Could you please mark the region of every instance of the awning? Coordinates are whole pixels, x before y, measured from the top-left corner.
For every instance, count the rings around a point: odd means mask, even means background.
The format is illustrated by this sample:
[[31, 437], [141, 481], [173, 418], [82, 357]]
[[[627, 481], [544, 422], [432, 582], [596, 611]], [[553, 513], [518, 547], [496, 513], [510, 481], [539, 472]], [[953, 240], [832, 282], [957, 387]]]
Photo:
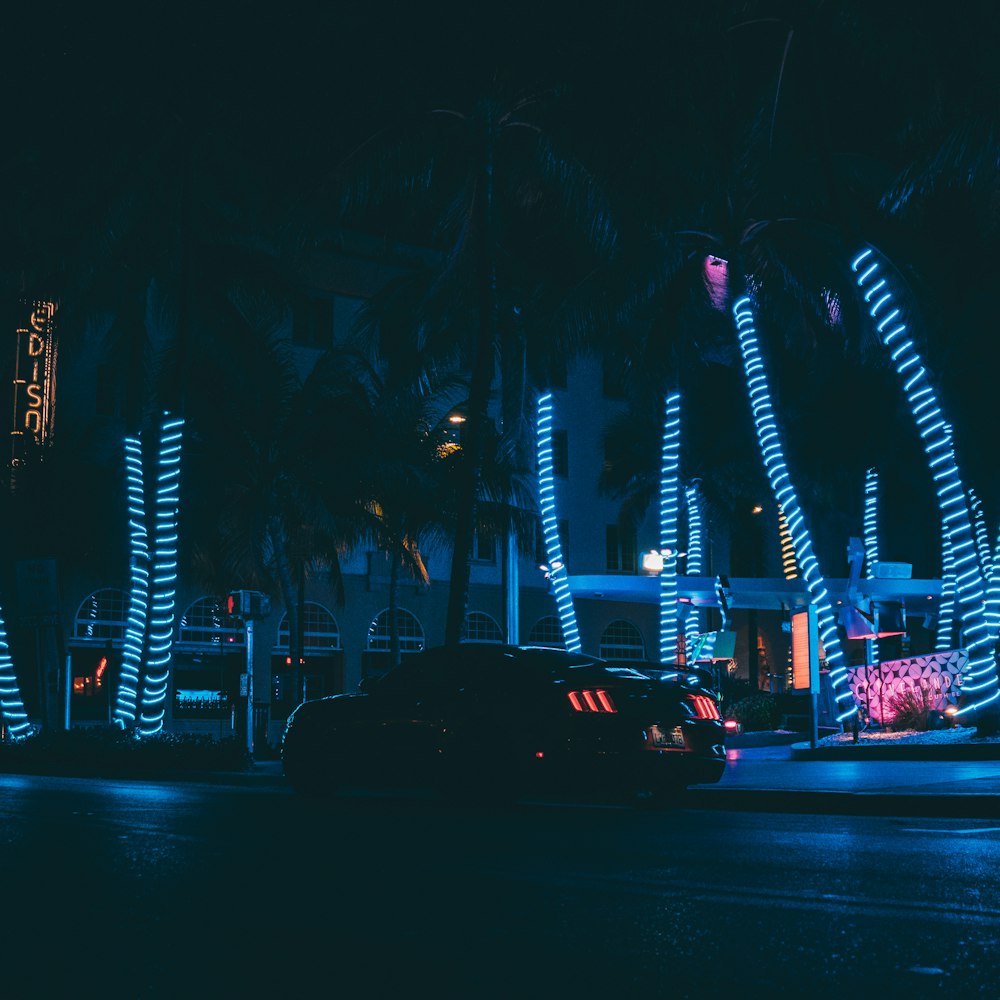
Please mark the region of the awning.
[[[781, 578], [729, 578], [725, 591], [730, 609], [789, 610], [807, 607], [811, 601], [804, 579], [788, 580]], [[659, 601], [659, 577], [655, 575], [621, 575], [605, 574], [569, 576], [568, 583], [574, 599], [588, 599], [657, 605]], [[905, 603], [908, 613], [917, 614], [936, 610], [941, 591], [941, 580], [891, 579], [860, 579], [855, 586], [858, 600]], [[699, 607], [717, 607], [717, 578], [677, 575], [677, 598]], [[848, 579], [826, 579], [825, 584], [832, 606], [847, 604]]]

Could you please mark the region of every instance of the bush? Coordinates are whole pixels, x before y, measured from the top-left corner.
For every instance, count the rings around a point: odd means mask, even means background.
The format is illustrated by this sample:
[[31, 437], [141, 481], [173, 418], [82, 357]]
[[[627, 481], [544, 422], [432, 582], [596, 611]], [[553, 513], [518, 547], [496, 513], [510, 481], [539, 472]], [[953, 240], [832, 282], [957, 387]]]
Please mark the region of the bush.
[[0, 745], [0, 771], [31, 773], [55, 773], [68, 775], [133, 776], [175, 771], [241, 771], [249, 769], [250, 759], [244, 743], [236, 737], [218, 741], [207, 735], [162, 733], [141, 738], [112, 726], [74, 728], [68, 731], [44, 731], [23, 739]]
[[780, 719], [780, 707], [775, 696], [767, 692], [759, 692], [737, 701], [728, 708], [726, 713], [727, 717], [735, 718], [740, 724], [743, 732], [773, 731], [777, 726]]
[[937, 725], [941, 715], [936, 709], [936, 698], [925, 686], [906, 688], [886, 699], [886, 706], [892, 714], [892, 721], [887, 725], [890, 730], [896, 732], [907, 730], [925, 732]]
[[727, 717], [732, 717], [732, 707], [742, 700], [749, 698], [758, 692], [755, 688], [751, 688], [750, 683], [747, 679], [743, 678], [724, 676], [720, 686], [720, 701], [723, 714]]

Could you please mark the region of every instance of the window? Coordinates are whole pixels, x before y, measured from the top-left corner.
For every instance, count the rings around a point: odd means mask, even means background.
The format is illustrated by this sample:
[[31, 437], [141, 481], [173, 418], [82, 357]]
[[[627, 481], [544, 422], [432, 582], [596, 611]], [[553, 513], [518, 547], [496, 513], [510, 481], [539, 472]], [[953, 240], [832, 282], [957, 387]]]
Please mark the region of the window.
[[74, 624], [74, 639], [123, 641], [127, 621], [129, 597], [125, 591], [109, 588], [94, 592], [84, 600], [79, 609]]
[[[316, 654], [321, 655], [332, 650], [340, 650], [340, 637], [338, 625], [332, 614], [322, 605], [312, 602], [305, 602], [303, 610], [303, 651], [305, 655]], [[286, 612], [278, 628], [277, 648], [288, 650], [290, 643], [290, 632], [289, 617]]]
[[180, 618], [179, 633], [179, 641], [193, 644], [215, 646], [245, 646], [245, 629], [223, 612], [223, 599], [214, 597], [204, 597], [192, 603]]
[[618, 525], [606, 525], [606, 556], [608, 572], [637, 573], [637, 551], [635, 531]]
[[466, 634], [465, 641], [471, 643], [503, 643], [503, 636], [500, 627], [492, 617], [482, 612], [472, 612], [466, 615]]
[[568, 478], [568, 435], [566, 430], [553, 430], [551, 436], [553, 464], [553, 475], [562, 478]]
[[474, 535], [471, 557], [473, 560], [482, 562], [495, 563], [496, 559], [496, 548], [495, 539], [491, 536], [482, 534], [478, 530]]
[[534, 625], [529, 634], [527, 644], [533, 646], [543, 646], [563, 649], [564, 644], [560, 620], [554, 616], [547, 616], [542, 618]]
[[[423, 649], [425, 643], [423, 630], [417, 618], [407, 610], [399, 608], [395, 611], [401, 653], [418, 652]], [[389, 610], [386, 609], [379, 613], [369, 626], [367, 642], [367, 649], [372, 652], [389, 652], [391, 643]]]
[[629, 622], [624, 620], [617, 620], [610, 623], [602, 635], [599, 654], [601, 658], [613, 661], [632, 660], [641, 660], [645, 658], [644, 644], [639, 630]]

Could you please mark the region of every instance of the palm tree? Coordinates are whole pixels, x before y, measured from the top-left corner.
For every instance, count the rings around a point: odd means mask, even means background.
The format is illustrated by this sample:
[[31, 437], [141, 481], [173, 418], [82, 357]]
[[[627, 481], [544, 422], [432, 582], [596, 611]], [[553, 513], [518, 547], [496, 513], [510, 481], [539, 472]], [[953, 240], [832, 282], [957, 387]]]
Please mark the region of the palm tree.
[[301, 616], [307, 572], [328, 571], [336, 590], [341, 591], [338, 552], [359, 537], [359, 524], [342, 516], [333, 519], [326, 503], [326, 482], [309, 447], [307, 429], [317, 373], [301, 381], [284, 327], [286, 316], [283, 300], [237, 281], [212, 313], [214, 333], [203, 356], [188, 404], [195, 430], [190, 437], [185, 494], [184, 564], [191, 575], [221, 594], [236, 587], [280, 592], [289, 622], [289, 647], [294, 664], [302, 655]]
[[[360, 352], [347, 348], [332, 351], [320, 359], [306, 389], [305, 420], [307, 446], [312, 453], [327, 456], [322, 470], [324, 502], [333, 519], [351, 518], [357, 526], [358, 537], [365, 537], [387, 556], [389, 567], [389, 618], [392, 662], [399, 662], [397, 596], [401, 573], [426, 584], [430, 583], [422, 552], [442, 542], [453, 530], [457, 506], [469, 459], [449, 419], [466, 400], [468, 389], [466, 378], [427, 371], [415, 373], [377, 370]], [[492, 458], [484, 463], [477, 496], [478, 530], [489, 535], [499, 530], [511, 502], [511, 484]]]
[[[355, 182], [347, 187], [348, 220], [374, 204], [398, 211], [404, 195], [417, 196], [417, 224], [410, 238], [427, 241], [441, 252], [441, 264], [426, 278], [413, 325], [425, 340], [419, 353], [440, 363], [442, 357], [451, 357], [470, 375], [457, 513], [455, 522], [445, 642], [456, 643], [464, 633], [470, 558], [487, 441], [491, 429], [490, 397], [499, 357], [504, 375], [504, 431], [510, 440], [523, 437], [529, 406], [517, 373], [524, 372], [522, 330], [514, 318], [520, 305], [512, 279], [520, 249], [539, 221], [550, 222], [554, 205], [573, 206], [578, 218], [588, 219], [587, 235], [599, 242], [604, 222], [585, 177], [569, 158], [557, 152], [536, 120], [540, 101], [537, 95], [511, 97], [500, 86], [475, 103], [469, 112], [437, 107], [403, 141], [376, 142], [354, 168]], [[421, 218], [434, 224], [420, 229]]]

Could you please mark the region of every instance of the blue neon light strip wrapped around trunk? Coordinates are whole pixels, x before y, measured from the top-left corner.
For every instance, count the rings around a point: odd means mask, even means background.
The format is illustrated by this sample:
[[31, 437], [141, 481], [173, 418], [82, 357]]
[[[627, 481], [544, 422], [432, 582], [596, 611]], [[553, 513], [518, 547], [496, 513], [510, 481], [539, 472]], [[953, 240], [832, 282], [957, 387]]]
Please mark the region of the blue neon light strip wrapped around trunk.
[[981, 502], [971, 488], [968, 492], [968, 499], [973, 522], [981, 573], [984, 581], [988, 580], [993, 571], [992, 556]]
[[850, 264], [881, 342], [888, 351], [903, 384], [903, 388], [924, 447], [935, 486], [944, 530], [948, 535], [955, 576], [955, 586], [965, 644], [968, 650], [969, 661], [962, 688], [966, 703], [959, 708], [958, 715], [976, 711], [1000, 698], [996, 662], [985, 614], [985, 589], [977, 552], [971, 516], [952, 445], [951, 432], [912, 340], [908, 338], [901, 308], [895, 305], [890, 281], [879, 274], [883, 267], [870, 247], [857, 255]]
[[165, 413], [160, 429], [155, 506], [154, 548], [148, 652], [142, 696], [139, 732], [143, 735], [152, 735], [162, 729], [168, 691], [172, 650], [178, 555], [177, 519], [183, 419], [173, 418]]
[[[866, 578], [872, 579], [875, 564], [879, 559], [877, 523], [879, 480], [878, 471], [873, 468], [866, 470], [863, 527], [866, 568]], [[871, 640], [873, 653], [872, 658], [872, 663], [877, 665], [880, 661], [878, 638]]]
[[955, 648], [953, 636], [954, 626], [955, 578], [950, 541], [945, 533], [942, 538], [942, 584], [941, 595], [939, 603], [935, 647], [935, 652], [945, 652]]
[[568, 586], [567, 573], [560, 542], [556, 510], [552, 442], [552, 421], [553, 405], [551, 392], [540, 394], [537, 404], [536, 439], [540, 516], [549, 568], [549, 578], [552, 585], [562, 630], [564, 646], [568, 652], [581, 652], [581, 644], [572, 597]]
[[141, 443], [138, 437], [128, 437], [125, 441], [125, 455], [130, 545], [130, 592], [128, 614], [124, 635], [121, 670], [114, 713], [115, 722], [122, 728], [135, 724], [139, 682], [147, 629], [149, 597], [149, 553], [145, 503], [145, 487]]
[[841, 722], [856, 714], [857, 708], [847, 684], [847, 673], [829, 597], [812, 545], [811, 538], [786, 465], [774, 415], [765, 367], [755, 327], [751, 300], [744, 296], [734, 304], [733, 311], [757, 436], [765, 469], [776, 501], [785, 512], [797, 559], [812, 602], [817, 610], [820, 638], [824, 648], [838, 713], [836, 721]]
[[0, 712], [11, 736], [16, 738], [28, 735], [31, 727], [19, 690], [17, 680], [9, 650], [5, 625], [2, 610], [0, 610]]
[[660, 544], [663, 564], [659, 579], [659, 606], [660, 620], [659, 657], [661, 663], [673, 663], [677, 657], [678, 632], [677, 607], [677, 568], [679, 492], [680, 398], [679, 393], [671, 393], [666, 396], [662, 441], [659, 509], [660, 519]]
[[[686, 567], [686, 575], [700, 576], [703, 571], [703, 557], [701, 499], [697, 481], [685, 488], [688, 532]], [[688, 658], [692, 657], [698, 632], [699, 622], [699, 610], [692, 603], [689, 607], [685, 617], [685, 641]]]

